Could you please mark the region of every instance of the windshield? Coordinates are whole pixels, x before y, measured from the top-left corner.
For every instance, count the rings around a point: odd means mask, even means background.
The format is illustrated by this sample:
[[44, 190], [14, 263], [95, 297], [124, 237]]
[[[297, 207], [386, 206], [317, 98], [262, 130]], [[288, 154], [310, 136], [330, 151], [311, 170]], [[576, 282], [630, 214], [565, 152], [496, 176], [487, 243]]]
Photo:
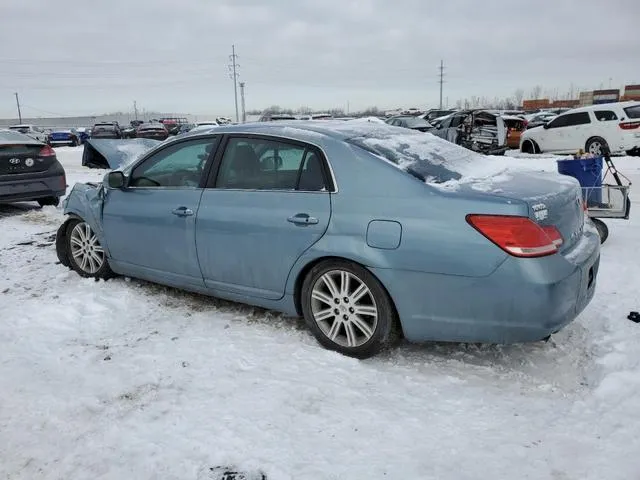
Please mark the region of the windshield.
[[423, 181], [437, 184], [455, 180], [462, 180], [496, 173], [484, 156], [446, 141], [429, 133], [424, 133], [408, 131], [404, 133], [391, 133], [381, 129], [366, 135], [349, 138], [348, 142], [379, 156], [396, 165], [401, 169]]
[[422, 118], [418, 117], [407, 117], [405, 120], [408, 126], [408, 127], [412, 128], [421, 127], [427, 127], [431, 126], [427, 121]]

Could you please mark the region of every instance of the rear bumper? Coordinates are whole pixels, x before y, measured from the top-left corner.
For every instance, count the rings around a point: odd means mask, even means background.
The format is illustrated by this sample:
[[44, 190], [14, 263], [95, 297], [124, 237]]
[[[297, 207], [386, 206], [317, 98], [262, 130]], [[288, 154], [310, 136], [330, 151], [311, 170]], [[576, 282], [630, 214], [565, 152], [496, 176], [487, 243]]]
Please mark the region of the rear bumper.
[[594, 295], [599, 264], [599, 236], [591, 230], [586, 230], [580, 245], [572, 253], [533, 259], [518, 259], [510, 256], [488, 277], [475, 278], [383, 269], [371, 269], [388, 290], [394, 300], [406, 338], [411, 341], [442, 341], [496, 343], [512, 343], [538, 341], [560, 330], [575, 319], [589, 303]]
[[58, 162], [46, 171], [26, 174], [16, 174], [0, 175], [0, 203], [6, 203], [20, 201], [29, 201], [49, 197], [63, 197], [66, 193], [66, 181], [64, 169]]

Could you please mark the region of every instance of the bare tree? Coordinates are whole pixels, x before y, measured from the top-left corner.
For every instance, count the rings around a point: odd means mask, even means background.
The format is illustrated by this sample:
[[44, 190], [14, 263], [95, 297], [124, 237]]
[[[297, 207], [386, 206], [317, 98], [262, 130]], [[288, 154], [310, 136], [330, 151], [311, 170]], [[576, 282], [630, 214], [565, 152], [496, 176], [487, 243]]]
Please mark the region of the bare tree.
[[540, 99], [540, 98], [542, 94], [542, 86], [538, 85], [537, 85], [533, 87], [531, 91], [531, 95], [532, 99]]
[[515, 103], [515, 107], [518, 108], [522, 106], [522, 101], [524, 97], [524, 90], [522, 89], [516, 89], [513, 96], [513, 99]]

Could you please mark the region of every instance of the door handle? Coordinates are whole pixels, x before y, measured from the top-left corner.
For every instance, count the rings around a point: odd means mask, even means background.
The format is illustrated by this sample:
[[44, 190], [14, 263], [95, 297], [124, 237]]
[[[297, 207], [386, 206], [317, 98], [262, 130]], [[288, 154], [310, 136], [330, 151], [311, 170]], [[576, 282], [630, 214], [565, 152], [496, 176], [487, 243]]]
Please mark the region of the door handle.
[[298, 225], [314, 225], [319, 223], [319, 220], [316, 218], [303, 213], [300, 213], [293, 216], [287, 218], [288, 222]]
[[182, 217], [191, 216], [194, 214], [193, 210], [183, 206], [182, 207], [174, 208], [176, 209], [172, 210], [172, 214]]

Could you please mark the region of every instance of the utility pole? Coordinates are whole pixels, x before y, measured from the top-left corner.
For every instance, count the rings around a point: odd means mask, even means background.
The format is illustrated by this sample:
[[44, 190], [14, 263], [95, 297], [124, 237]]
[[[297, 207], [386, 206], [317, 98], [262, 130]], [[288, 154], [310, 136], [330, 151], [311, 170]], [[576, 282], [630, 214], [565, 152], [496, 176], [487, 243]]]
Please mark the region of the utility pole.
[[440, 95], [439, 108], [442, 109], [443, 107], [443, 87], [444, 79], [443, 81], [444, 75], [444, 64], [442, 59], [440, 64], [439, 71], [440, 69], [439, 77], [440, 91]]
[[22, 124], [21, 108], [20, 107], [19, 97], [17, 92], [14, 93], [16, 99], [18, 115], [19, 119], [19, 123]]
[[237, 69], [240, 65], [237, 64], [237, 60], [238, 56], [235, 53], [235, 45], [232, 45], [232, 53], [229, 57], [231, 64], [229, 67], [234, 84], [234, 98], [235, 104], [236, 122], [239, 122], [238, 99], [237, 96], [237, 83], [238, 76]]
[[244, 92], [245, 82], [239, 82], [241, 97], [241, 105], [242, 119], [242, 123], [246, 123], [246, 119], [245, 100], [245, 94]]
[[134, 110], [135, 120], [138, 121], [138, 116], [137, 103], [134, 99], [133, 104]]

